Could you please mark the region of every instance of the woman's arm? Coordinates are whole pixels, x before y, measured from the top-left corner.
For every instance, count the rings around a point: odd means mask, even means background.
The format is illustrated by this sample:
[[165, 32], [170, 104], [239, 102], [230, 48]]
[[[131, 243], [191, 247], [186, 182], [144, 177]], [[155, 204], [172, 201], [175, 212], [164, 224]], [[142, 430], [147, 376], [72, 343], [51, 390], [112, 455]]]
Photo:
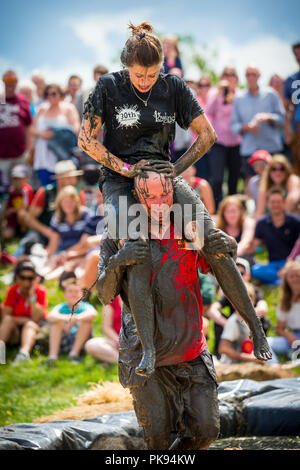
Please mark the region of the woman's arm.
[[293, 211], [297, 210], [297, 206], [300, 200], [300, 180], [298, 176], [296, 175], [290, 175], [289, 179], [288, 180], [287, 187], [288, 193], [285, 202], [285, 206], [286, 210], [290, 212], [295, 212]]
[[74, 131], [76, 134], [77, 135], [79, 134], [80, 126], [80, 119], [79, 114], [76, 108], [72, 103], [68, 103], [67, 111], [66, 112], [66, 116], [71, 126], [73, 127]]
[[290, 344], [291, 344], [297, 339], [295, 335], [291, 332], [286, 329], [286, 322], [278, 320], [277, 323], [276, 330], [278, 335], [286, 338], [289, 343]]
[[90, 156], [99, 163], [124, 176], [131, 178], [139, 174], [143, 168], [149, 166], [149, 162], [142, 160], [127, 168], [123, 161], [108, 151], [108, 149], [99, 142], [97, 138], [102, 124], [102, 119], [98, 116], [94, 115], [91, 119], [84, 114], [78, 138], [78, 146]]
[[213, 128], [206, 115], [202, 114], [196, 118], [191, 122], [190, 126], [195, 133], [199, 135], [197, 138], [188, 150], [178, 159], [174, 165], [175, 177], [180, 175], [180, 174], [206, 154], [207, 152], [217, 140], [216, 134]]
[[264, 189], [260, 188], [259, 191], [257, 203], [255, 218], [257, 220], [261, 217], [265, 215], [266, 209], [266, 193]]
[[113, 328], [113, 319], [114, 311], [112, 306], [111, 305], [107, 305], [103, 307], [102, 314], [102, 328], [103, 332], [106, 336], [106, 337], [110, 339], [116, 343], [118, 343], [119, 339], [119, 337], [115, 330]]
[[248, 254], [251, 250], [251, 248], [254, 236], [255, 228], [255, 221], [249, 217], [246, 217], [243, 225], [241, 239], [239, 243], [238, 242], [237, 256], [241, 258], [244, 254]]
[[60, 239], [60, 235], [57, 232], [53, 231], [52, 232], [49, 241], [48, 245], [46, 248], [49, 257], [56, 253], [58, 251]]
[[209, 214], [212, 215], [215, 213], [215, 203], [213, 193], [211, 186], [205, 179], [201, 180], [201, 181], [199, 185], [200, 193], [201, 198]]

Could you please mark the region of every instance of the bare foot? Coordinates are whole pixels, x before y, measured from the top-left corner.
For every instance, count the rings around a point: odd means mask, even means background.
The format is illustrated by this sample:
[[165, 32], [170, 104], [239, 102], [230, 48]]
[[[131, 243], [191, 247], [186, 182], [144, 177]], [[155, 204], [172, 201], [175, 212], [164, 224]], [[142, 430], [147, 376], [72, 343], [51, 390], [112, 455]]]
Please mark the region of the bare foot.
[[262, 361], [266, 361], [272, 358], [272, 353], [269, 345], [265, 336], [263, 332], [258, 331], [253, 334], [254, 354], [257, 359]]
[[140, 363], [136, 368], [135, 370], [138, 375], [150, 377], [154, 372], [155, 370], [155, 359], [156, 359], [155, 355], [155, 351], [151, 351], [149, 352], [145, 352]]

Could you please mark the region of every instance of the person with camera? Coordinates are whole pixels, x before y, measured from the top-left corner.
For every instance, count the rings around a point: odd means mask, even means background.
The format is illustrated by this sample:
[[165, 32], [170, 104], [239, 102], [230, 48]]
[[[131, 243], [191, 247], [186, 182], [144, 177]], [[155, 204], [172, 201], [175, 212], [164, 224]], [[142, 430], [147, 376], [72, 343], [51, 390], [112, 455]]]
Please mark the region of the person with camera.
[[210, 156], [209, 160], [211, 181], [215, 198], [216, 208], [223, 197], [222, 190], [225, 168], [228, 168], [228, 194], [231, 195], [236, 193], [241, 164], [241, 158], [239, 148], [241, 141], [241, 137], [234, 134], [231, 130], [230, 125], [234, 98], [238, 92], [236, 88], [238, 83], [238, 78], [236, 70], [230, 67], [224, 67], [218, 87], [215, 91], [211, 93], [206, 106], [207, 114], [211, 116], [213, 126], [217, 132], [218, 139], [210, 151]]

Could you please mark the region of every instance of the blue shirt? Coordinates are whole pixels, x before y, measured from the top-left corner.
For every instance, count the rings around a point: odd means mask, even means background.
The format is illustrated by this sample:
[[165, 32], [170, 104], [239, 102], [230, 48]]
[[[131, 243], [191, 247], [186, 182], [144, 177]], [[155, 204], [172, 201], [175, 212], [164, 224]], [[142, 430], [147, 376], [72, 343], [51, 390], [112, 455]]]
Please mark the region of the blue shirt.
[[271, 113], [274, 120], [274, 124], [266, 123], [259, 125], [259, 133], [255, 134], [248, 132], [242, 135], [243, 139], [241, 144], [240, 151], [241, 155], [247, 157], [253, 154], [256, 150], [263, 149], [271, 153], [281, 152], [282, 148], [281, 132], [285, 118], [285, 111], [277, 93], [272, 88], [268, 87], [264, 89], [259, 89], [258, 95], [252, 95], [249, 90], [245, 90], [239, 95], [235, 97], [233, 104], [233, 108], [231, 120], [231, 131], [237, 135], [241, 134], [242, 125], [250, 123], [257, 113]]
[[272, 221], [270, 213], [260, 218], [257, 222], [255, 230], [255, 238], [262, 240], [267, 248], [269, 256], [269, 261], [279, 261], [287, 258], [292, 250], [300, 234], [300, 217], [289, 213], [286, 213], [285, 221], [281, 227], [275, 227]]
[[[95, 312], [95, 311], [94, 307], [90, 304], [86, 302], [80, 302], [77, 306], [76, 310], [74, 311], [74, 315], [79, 314], [84, 312], [89, 313]], [[51, 313], [53, 312], [63, 314], [71, 315], [72, 311], [67, 302], [66, 302], [58, 304], [54, 307]], [[78, 325], [76, 323], [68, 332], [75, 335], [78, 329]]]
[[[284, 83], [284, 98], [285, 98], [292, 101], [292, 95], [294, 94], [295, 98], [298, 100], [300, 97], [299, 91], [300, 87], [300, 71], [298, 71], [287, 78]], [[297, 106], [295, 106], [294, 111], [292, 123], [294, 131], [295, 129], [296, 131], [296, 121], [300, 119], [300, 118], [296, 118], [296, 115], [297, 111], [298, 111], [298, 117], [299, 115], [299, 110], [298, 110], [297, 110]], [[297, 81], [298, 80], [299, 82], [295, 88], [292, 87], [293, 82]], [[298, 107], [299, 109], [299, 104], [298, 103]]]
[[90, 212], [87, 208], [83, 208], [83, 210], [80, 219], [76, 221], [71, 225], [65, 220], [59, 222], [56, 214], [55, 213], [51, 219], [50, 228], [59, 234], [60, 236], [59, 250], [63, 251], [68, 249], [77, 243], [78, 243], [83, 233], [85, 233], [85, 228], [90, 217]]

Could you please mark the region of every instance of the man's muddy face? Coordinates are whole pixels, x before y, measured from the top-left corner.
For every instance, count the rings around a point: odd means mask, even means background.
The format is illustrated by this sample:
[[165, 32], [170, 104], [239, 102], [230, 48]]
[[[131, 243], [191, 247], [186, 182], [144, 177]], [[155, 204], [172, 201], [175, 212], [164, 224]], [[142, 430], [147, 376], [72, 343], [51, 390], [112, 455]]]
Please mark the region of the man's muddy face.
[[147, 212], [149, 218], [159, 221], [166, 219], [173, 204], [173, 183], [171, 179], [166, 177], [162, 174], [154, 172], [147, 172], [148, 178], [141, 176], [135, 177], [135, 188], [137, 197]]

